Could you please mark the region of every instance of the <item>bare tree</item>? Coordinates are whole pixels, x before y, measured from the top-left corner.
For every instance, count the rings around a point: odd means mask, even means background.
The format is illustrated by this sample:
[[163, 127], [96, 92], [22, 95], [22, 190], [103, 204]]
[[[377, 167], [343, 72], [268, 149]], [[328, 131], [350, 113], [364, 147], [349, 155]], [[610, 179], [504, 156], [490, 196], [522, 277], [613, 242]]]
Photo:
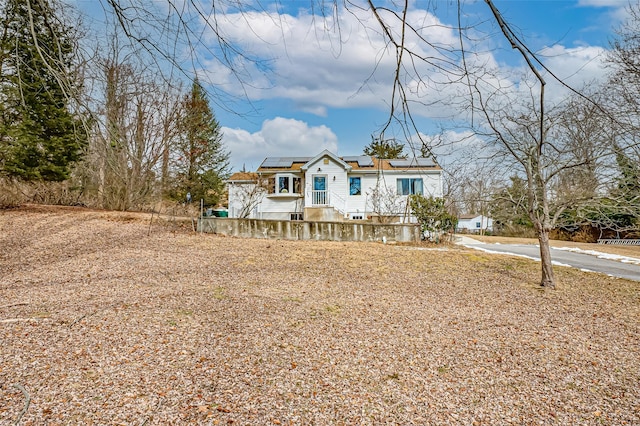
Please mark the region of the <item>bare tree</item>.
[[585, 206], [598, 204], [601, 198], [607, 194], [607, 187], [610, 183], [612, 178], [612, 171], [615, 167], [614, 154], [614, 147], [619, 139], [616, 123], [601, 111], [600, 105], [605, 105], [601, 94], [594, 93], [589, 96], [597, 100], [599, 104], [594, 104], [576, 96], [569, 99], [557, 120], [558, 130], [552, 133], [554, 138], [561, 139], [562, 143], [572, 154], [575, 159], [576, 166], [568, 169], [560, 170], [555, 179], [550, 185], [550, 189], [555, 205], [564, 208], [569, 212], [560, 216], [557, 225], [566, 228], [577, 228], [587, 224], [587, 218], [582, 216], [571, 213]]
[[[535, 107], [537, 92], [532, 85], [530, 98], [524, 98], [517, 94], [506, 92], [488, 92], [477, 85], [476, 110], [483, 115], [487, 131], [485, 137], [494, 139], [497, 149], [516, 162], [525, 183], [527, 212], [539, 240], [542, 263], [542, 286], [554, 289], [555, 285], [549, 246], [549, 233], [556, 225], [567, 209], [594, 200], [599, 184], [597, 173], [601, 163], [610, 155], [613, 135], [608, 132], [602, 114], [594, 114], [595, 106], [581, 97], [572, 98], [570, 102], [557, 105], [548, 109], [545, 115], [541, 118], [540, 109]], [[575, 120], [576, 113], [581, 115], [580, 120]]]
[[454, 164], [447, 167], [449, 193], [447, 198], [450, 204], [448, 209], [457, 216], [464, 214], [480, 214], [487, 217], [493, 196], [504, 185], [505, 179], [509, 172], [509, 167], [505, 164], [496, 164], [475, 158], [466, 160], [460, 164]]
[[[637, 131], [640, 115], [640, 4], [631, 2], [627, 8], [628, 18], [617, 31], [618, 37], [612, 43], [607, 60], [613, 72], [608, 87], [611, 102], [615, 108], [619, 122], [624, 122], [624, 128]], [[630, 145], [637, 147], [637, 142]]]
[[229, 206], [234, 216], [240, 218], [249, 218], [252, 214], [257, 206], [261, 203], [268, 191], [269, 184], [267, 179], [255, 173], [248, 173], [244, 172], [242, 176], [229, 183], [229, 199], [233, 200], [237, 203]]
[[135, 57], [128, 55], [121, 59], [119, 46], [114, 38], [109, 57], [102, 59], [97, 85], [102, 88], [102, 94], [97, 95], [94, 107], [96, 113], [88, 155], [84, 167], [84, 173], [88, 188], [95, 188], [96, 203], [101, 207], [122, 210], [142, 207], [148, 204], [154, 196], [160, 194], [161, 185], [168, 181], [171, 152], [176, 133], [176, 119], [179, 108], [179, 91], [169, 85], [162, 79], [158, 82], [143, 66], [135, 62]]
[[[410, 13], [413, 2], [408, 0], [397, 2], [367, 0], [365, 7], [360, 3], [334, 1], [320, 4], [321, 13], [336, 16], [343, 10], [358, 15], [364, 8], [373, 21], [364, 19], [360, 21], [365, 31], [383, 35], [386, 44], [378, 59], [392, 55], [395, 59], [395, 69], [392, 77], [392, 87], [388, 102], [390, 115], [380, 132], [380, 138], [393, 123], [397, 123], [410, 143], [410, 152], [432, 152], [432, 146], [423, 138], [413, 117], [414, 108], [444, 103], [440, 91], [463, 82], [464, 92], [471, 101], [467, 111], [485, 118], [492, 138], [502, 144], [508, 154], [521, 165], [527, 180], [529, 213], [534, 218], [539, 235], [543, 268], [541, 284], [546, 287], [555, 287], [548, 245], [549, 230], [552, 225], [552, 217], [549, 209], [548, 186], [560, 172], [549, 172], [547, 161], [557, 147], [547, 141], [549, 123], [546, 117], [544, 90], [546, 84], [539, 69], [556, 78], [511, 30], [490, 0], [485, 0], [494, 19], [513, 48], [518, 50], [538, 82], [538, 88], [531, 87], [531, 99], [524, 105], [527, 109], [510, 108], [508, 113], [498, 118], [491, 114], [500, 112], [495, 101], [507, 93], [498, 86], [492, 91], [480, 84], [480, 80], [496, 77], [485, 73], [482, 61], [473, 62], [468, 50], [474, 36], [470, 26], [463, 22], [462, 1], [456, 1], [458, 18], [457, 29], [460, 38], [458, 47], [432, 38], [431, 28], [443, 26], [441, 22], [417, 18]], [[152, 54], [152, 58], [161, 58], [189, 74], [176, 52], [185, 47], [184, 51], [191, 52], [192, 69], [200, 69], [195, 44], [207, 50], [209, 56], [228, 69], [238, 84], [245, 86], [251, 79], [248, 70], [240, 67], [238, 58], [246, 59], [250, 64], [252, 58], [229, 42], [219, 20], [228, 5], [222, 0], [206, 3], [167, 0], [163, 10], [142, 0], [101, 0], [104, 7], [112, 12], [123, 31], [133, 43], [137, 43]], [[233, 10], [242, 13], [251, 10], [255, 2], [232, 1]], [[204, 31], [213, 35], [217, 43], [213, 47], [201, 44]], [[578, 162], [565, 162], [559, 169], [578, 167]], [[221, 96], [211, 96], [216, 101], [228, 98], [223, 92]], [[500, 107], [508, 106], [511, 100], [507, 98]], [[436, 8], [436, 3], [429, 2], [429, 7]], [[488, 136], [486, 129], [481, 129], [484, 136]], [[337, 19], [335, 28], [341, 28]]]
[[367, 193], [368, 203], [367, 203], [370, 210], [377, 218], [380, 223], [389, 223], [398, 217], [402, 216], [407, 207], [407, 200], [400, 195], [395, 187], [388, 186], [383, 178], [379, 178], [375, 186], [371, 191]]
[[528, 213], [527, 204], [527, 197], [526, 182], [517, 175], [510, 176], [510, 183], [498, 188], [492, 196], [491, 203], [489, 211], [494, 221], [494, 229], [501, 234], [509, 236], [518, 236], [535, 237], [535, 233]]

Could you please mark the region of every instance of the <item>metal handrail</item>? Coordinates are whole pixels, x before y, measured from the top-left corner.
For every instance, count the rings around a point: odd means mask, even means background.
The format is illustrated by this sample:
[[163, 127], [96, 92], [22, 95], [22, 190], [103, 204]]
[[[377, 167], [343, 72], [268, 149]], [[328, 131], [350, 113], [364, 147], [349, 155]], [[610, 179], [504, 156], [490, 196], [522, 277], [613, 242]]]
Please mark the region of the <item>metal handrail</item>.
[[[343, 215], [347, 214], [346, 213], [346, 199], [345, 199], [336, 193], [332, 191], [330, 193], [330, 198], [332, 203], [332, 207], [337, 210], [337, 211]], [[339, 203], [337, 203], [334, 201], [339, 201], [342, 206], [342, 208], [339, 207], [341, 206], [335, 205]]]

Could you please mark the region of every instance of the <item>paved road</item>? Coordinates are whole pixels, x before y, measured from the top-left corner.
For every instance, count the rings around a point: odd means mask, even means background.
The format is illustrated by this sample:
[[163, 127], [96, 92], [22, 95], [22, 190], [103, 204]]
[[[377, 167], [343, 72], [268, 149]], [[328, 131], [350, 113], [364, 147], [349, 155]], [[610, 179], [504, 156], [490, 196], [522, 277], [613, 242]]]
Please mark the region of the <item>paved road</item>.
[[[617, 277], [624, 278], [636, 281], [640, 281], [640, 265], [607, 259], [602, 259], [590, 254], [577, 253], [551, 248], [551, 253], [552, 259], [555, 264], [562, 264], [577, 268], [594, 272], [598, 272]], [[510, 244], [486, 244], [467, 238], [465, 238], [459, 243], [467, 247], [490, 252], [495, 252], [529, 257], [538, 260], [540, 259], [538, 246], [534, 245]]]

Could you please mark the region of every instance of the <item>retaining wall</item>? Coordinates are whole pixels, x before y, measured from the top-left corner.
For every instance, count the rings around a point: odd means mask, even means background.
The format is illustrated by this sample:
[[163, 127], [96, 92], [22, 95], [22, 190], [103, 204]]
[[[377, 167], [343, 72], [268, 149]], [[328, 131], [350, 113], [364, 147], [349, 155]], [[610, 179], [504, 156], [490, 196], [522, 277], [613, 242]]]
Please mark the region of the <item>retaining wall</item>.
[[219, 218], [208, 217], [199, 219], [198, 230], [202, 232], [249, 238], [300, 240], [358, 241], [420, 242], [420, 230], [418, 224], [378, 224], [358, 222], [320, 222], [253, 219]]

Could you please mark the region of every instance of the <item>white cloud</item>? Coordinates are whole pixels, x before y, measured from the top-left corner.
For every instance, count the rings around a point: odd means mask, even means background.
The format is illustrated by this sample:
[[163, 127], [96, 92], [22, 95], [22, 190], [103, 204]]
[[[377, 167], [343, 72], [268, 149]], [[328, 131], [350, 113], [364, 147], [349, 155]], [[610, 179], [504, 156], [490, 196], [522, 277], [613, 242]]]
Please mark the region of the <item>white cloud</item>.
[[[375, 108], [387, 111], [392, 94], [395, 53], [387, 49], [378, 24], [367, 10], [354, 9], [347, 11], [340, 9], [336, 20], [302, 12], [295, 16], [273, 12], [230, 13], [218, 17], [216, 22], [228, 41], [247, 50], [269, 70], [268, 77], [258, 69], [260, 65], [239, 59], [237, 69], [248, 83], [242, 87], [248, 97], [255, 100], [289, 99], [299, 110], [327, 117], [327, 108]], [[404, 82], [408, 91], [415, 100], [413, 113], [424, 117], [443, 118], [455, 115], [459, 109], [449, 100], [459, 98], [460, 89], [448, 83], [455, 79], [455, 75], [445, 72], [446, 67], [454, 67], [460, 59], [452, 55], [448, 58], [410, 33], [406, 44], [417, 54], [440, 62], [444, 69], [418, 63], [416, 70]], [[551, 70], [576, 88], [605, 74], [600, 62], [603, 49], [595, 47], [570, 48], [557, 45], [544, 50], [545, 61]], [[432, 45], [457, 47], [459, 42], [456, 33], [426, 10], [412, 9], [407, 18]], [[496, 61], [491, 45], [479, 45], [472, 50], [480, 53], [466, 57], [469, 65], [484, 70], [501, 68], [501, 88], [510, 83], [506, 78], [520, 78], [523, 68], [512, 68]], [[226, 90], [238, 92], [241, 88], [230, 71], [211, 62], [209, 70]], [[450, 99], [443, 104], [434, 100]], [[391, 31], [399, 30], [392, 25]], [[552, 93], [561, 94], [558, 89]]]
[[612, 19], [613, 25], [616, 26], [620, 24], [625, 22], [631, 18], [632, 19], [631, 15], [629, 12], [629, 4], [625, 3], [624, 7], [619, 7], [613, 10], [610, 15]]
[[[554, 45], [540, 50], [537, 55], [549, 72], [536, 63], [533, 63], [545, 80], [545, 98], [548, 106], [564, 102], [571, 91], [565, 85], [582, 92], [586, 86], [605, 82], [608, 74], [604, 61], [607, 53], [606, 49], [594, 46], [576, 47], [568, 47], [561, 45]], [[486, 71], [478, 85], [482, 88], [485, 96], [490, 93], [502, 93], [501, 101], [506, 105], [512, 103], [514, 99], [525, 99], [538, 92], [540, 87], [538, 81], [533, 75], [530, 69], [521, 57], [517, 57], [520, 61], [518, 65], [497, 64], [487, 61], [487, 65], [478, 67], [477, 62], [473, 65], [476, 75], [481, 75], [482, 70]], [[467, 82], [463, 80], [458, 87], [458, 98], [463, 98], [468, 89], [463, 85]], [[497, 98], [492, 102], [498, 102]]]
[[[236, 66], [247, 84], [241, 88], [230, 72], [214, 62], [208, 63], [210, 76], [229, 90], [243, 90], [252, 100], [282, 98], [291, 100], [299, 109], [324, 116], [327, 107], [346, 108], [361, 107], [388, 108], [388, 101], [391, 97], [395, 59], [395, 51], [387, 46], [377, 23], [369, 11], [354, 7], [348, 11], [339, 9], [337, 22], [330, 16], [324, 17], [301, 12], [295, 16], [270, 12], [256, 12], [218, 16], [216, 23], [228, 42], [241, 47], [247, 51], [251, 57], [261, 60], [260, 65], [239, 59]], [[408, 21], [434, 45], [443, 46], [456, 45], [457, 39], [455, 33], [427, 11], [415, 9], [409, 12]], [[416, 53], [436, 61], [444, 59], [443, 55], [410, 33], [406, 44]], [[422, 79], [440, 78], [442, 70], [420, 66], [419, 72]], [[261, 71], [260, 66], [269, 69], [269, 81]], [[391, 31], [399, 31], [399, 21], [388, 20], [398, 26]]]
[[[632, 3], [628, 0], [579, 0], [578, 5], [584, 7], [607, 8], [608, 12], [602, 15], [602, 25], [617, 27], [620, 24], [627, 20], [629, 17], [628, 7]], [[597, 28], [590, 28], [585, 30], [597, 30]]]
[[[567, 84], [577, 90], [582, 90], [584, 85], [593, 83], [602, 82], [606, 76], [607, 72], [604, 66], [604, 61], [606, 54], [606, 50], [599, 47], [585, 47], [569, 48], [560, 45], [556, 45], [545, 49], [540, 52], [546, 66], [559, 78]], [[566, 89], [562, 87], [549, 76], [545, 77], [550, 85], [550, 100], [558, 101], [560, 97], [566, 95]]]
[[307, 123], [298, 120], [278, 117], [264, 121], [259, 131], [252, 133], [242, 129], [222, 128], [224, 143], [231, 153], [231, 162], [234, 170], [240, 170], [244, 164], [247, 170], [255, 170], [266, 157], [291, 156], [313, 156], [325, 149], [336, 152], [338, 147], [337, 137], [330, 128], [323, 125], [310, 127]]
[[577, 5], [584, 7], [624, 7], [629, 4], [628, 0], [579, 0]]
[[[215, 22], [218, 30], [231, 45], [239, 47], [258, 62], [253, 62], [236, 55], [233, 72], [213, 59], [207, 63], [209, 79], [215, 81], [223, 90], [255, 100], [287, 99], [299, 110], [326, 118], [329, 108], [372, 108], [389, 111], [396, 54], [386, 46], [378, 24], [368, 10], [355, 8], [348, 10], [339, 9], [336, 20], [302, 11], [295, 15], [270, 11], [218, 14]], [[412, 110], [413, 115], [439, 119], [448, 119], [459, 115], [463, 109], [459, 103], [468, 97], [468, 89], [452, 83], [457, 76], [448, 72], [461, 62], [454, 52], [447, 57], [410, 33], [405, 43], [418, 55], [440, 62], [443, 68], [418, 63], [403, 82], [413, 99]], [[543, 60], [553, 72], [575, 88], [603, 77], [606, 72], [600, 63], [605, 49], [591, 46], [571, 47], [556, 45], [542, 51]], [[479, 44], [467, 48], [467, 65], [485, 74], [483, 78], [487, 83], [502, 88], [510, 87], [528, 89], [520, 80], [527, 70], [517, 53], [509, 55], [511, 64], [496, 61], [496, 40], [480, 32], [488, 29], [479, 27], [469, 36]], [[425, 9], [411, 9], [407, 19], [432, 46], [457, 48], [459, 44], [457, 33]], [[548, 100], [558, 100], [566, 93], [548, 77]], [[580, 5], [608, 5], [621, 3], [591, 0]], [[467, 80], [459, 77], [458, 82], [464, 84]], [[399, 23], [390, 30], [398, 31]], [[209, 33], [210, 42], [216, 39]]]

